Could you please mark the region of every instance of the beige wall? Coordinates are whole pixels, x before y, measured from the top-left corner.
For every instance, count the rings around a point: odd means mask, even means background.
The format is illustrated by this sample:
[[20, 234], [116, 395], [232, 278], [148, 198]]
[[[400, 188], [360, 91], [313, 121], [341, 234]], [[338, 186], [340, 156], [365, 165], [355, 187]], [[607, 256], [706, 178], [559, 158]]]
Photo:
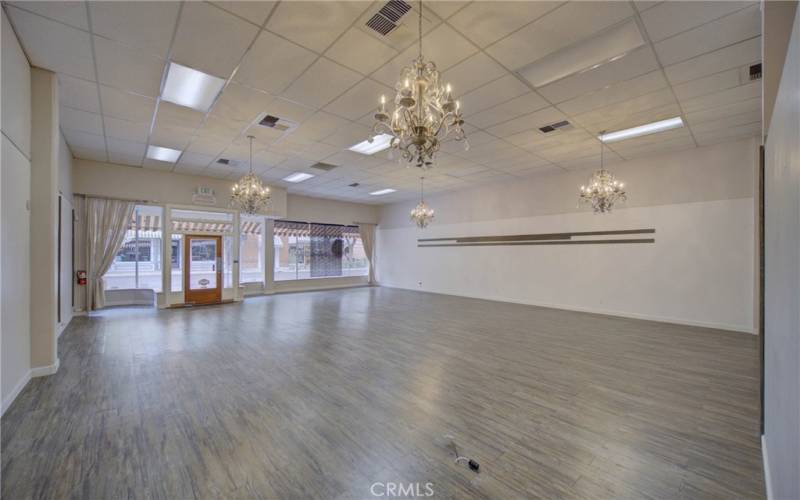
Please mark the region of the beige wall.
[[377, 223], [379, 215], [380, 207], [376, 205], [371, 205], [346, 202], [295, 195], [290, 194], [288, 198], [286, 219], [295, 221], [350, 225], [360, 222]]
[[[216, 208], [229, 208], [231, 189], [235, 181], [216, 178], [182, 174], [76, 159], [73, 168], [73, 189], [75, 193], [125, 199], [138, 199], [160, 204], [174, 204], [193, 205], [192, 198], [194, 190], [198, 187], [211, 187], [216, 193]], [[271, 186], [271, 203], [266, 215], [274, 217], [284, 217], [286, 212], [286, 190], [280, 187]]]
[[[529, 178], [427, 197], [426, 201], [436, 210], [436, 221], [425, 231], [413, 227], [407, 216], [415, 201], [382, 207], [378, 236], [378, 282], [383, 285], [443, 293], [747, 331], [753, 330], [754, 250], [754, 174], [759, 143], [752, 139], [613, 164], [609, 169], [627, 184], [629, 201], [609, 214], [597, 215], [577, 206], [577, 189], [592, 174], [592, 169]], [[655, 243], [638, 245], [513, 246], [417, 248], [417, 238], [607, 230], [656, 228]]]
[[0, 375], [2, 388], [2, 411], [4, 412], [30, 377], [30, 327], [29, 304], [30, 269], [29, 265], [30, 229], [28, 208], [30, 184], [30, 69], [26, 58], [2, 10], [2, 164], [0, 171], [1, 206], [0, 237], [0, 277], [2, 298], [0, 312], [0, 346], [2, 371]]

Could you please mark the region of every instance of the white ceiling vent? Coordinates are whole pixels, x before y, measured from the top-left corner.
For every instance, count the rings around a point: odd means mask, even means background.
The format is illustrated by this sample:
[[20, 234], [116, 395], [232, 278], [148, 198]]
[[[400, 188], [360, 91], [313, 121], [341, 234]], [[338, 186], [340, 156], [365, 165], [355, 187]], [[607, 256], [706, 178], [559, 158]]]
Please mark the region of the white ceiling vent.
[[568, 121], [564, 120], [551, 124], [543, 126], [538, 129], [542, 134], [549, 134], [554, 133], [558, 131], [563, 131], [570, 130], [574, 128], [572, 124]]
[[285, 132], [294, 129], [297, 125], [297, 123], [281, 118], [268, 114], [266, 114], [262, 119], [258, 121], [258, 125], [264, 127], [271, 128], [281, 132]]
[[411, 10], [411, 5], [402, 0], [390, 0], [377, 11], [365, 24], [368, 27], [382, 36], [386, 36], [397, 27], [401, 18]]

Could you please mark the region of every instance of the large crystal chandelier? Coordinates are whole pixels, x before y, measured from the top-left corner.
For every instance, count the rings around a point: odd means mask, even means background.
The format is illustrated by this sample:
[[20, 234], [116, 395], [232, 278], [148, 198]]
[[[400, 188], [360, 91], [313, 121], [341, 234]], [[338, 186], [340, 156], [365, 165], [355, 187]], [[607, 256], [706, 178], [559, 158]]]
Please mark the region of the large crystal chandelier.
[[624, 184], [616, 179], [611, 173], [604, 169], [604, 159], [603, 155], [604, 147], [604, 143], [601, 138], [601, 164], [600, 169], [596, 171], [590, 179], [588, 185], [580, 186], [579, 203], [590, 204], [595, 213], [603, 213], [610, 212], [616, 202], [624, 202], [626, 199], [626, 193], [624, 189]]
[[415, 208], [410, 211], [410, 219], [421, 229], [426, 228], [433, 219], [435, 211], [426, 204], [424, 200], [424, 177], [420, 177], [420, 181], [421, 189], [420, 188], [421, 196], [420, 201]]
[[254, 136], [248, 136], [250, 143], [250, 156], [249, 173], [241, 178], [232, 188], [232, 192], [231, 205], [234, 207], [247, 214], [254, 214], [258, 213], [268, 205], [270, 198], [270, 190], [268, 186], [264, 185], [258, 177], [253, 171], [252, 148]]
[[381, 95], [381, 108], [375, 115], [376, 122], [373, 127], [373, 135], [384, 134], [391, 136], [390, 147], [401, 151], [402, 159], [421, 168], [427, 168], [433, 165], [434, 158], [442, 143], [447, 140], [464, 141], [465, 149], [469, 148], [463, 126], [464, 122], [460, 109], [460, 102], [453, 99], [451, 86], [440, 83], [440, 74], [434, 62], [424, 60], [422, 53], [422, 4], [420, 0], [419, 11], [419, 54], [410, 67], [403, 68], [400, 79], [395, 87], [394, 109], [390, 112], [386, 110], [386, 97]]

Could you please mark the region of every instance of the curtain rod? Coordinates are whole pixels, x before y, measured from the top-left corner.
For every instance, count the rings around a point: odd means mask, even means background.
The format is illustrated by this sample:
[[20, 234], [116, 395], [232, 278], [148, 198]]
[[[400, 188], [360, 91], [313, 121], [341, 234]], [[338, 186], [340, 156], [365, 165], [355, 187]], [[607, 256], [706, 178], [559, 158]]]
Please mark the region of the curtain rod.
[[120, 197], [113, 197], [100, 195], [96, 195], [83, 193], [73, 193], [73, 196], [81, 196], [85, 198], [92, 198], [108, 200], [113, 200], [133, 202], [137, 203], [154, 204], [161, 204], [155, 201], [149, 200], [136, 199]]

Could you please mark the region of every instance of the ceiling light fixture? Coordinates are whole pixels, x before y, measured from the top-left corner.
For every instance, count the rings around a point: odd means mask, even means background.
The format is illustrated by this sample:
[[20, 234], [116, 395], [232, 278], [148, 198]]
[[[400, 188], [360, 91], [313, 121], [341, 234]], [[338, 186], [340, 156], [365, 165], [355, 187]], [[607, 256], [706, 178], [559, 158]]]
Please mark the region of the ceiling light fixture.
[[297, 172], [283, 178], [284, 181], [292, 183], [298, 183], [309, 179], [315, 177], [315, 175], [302, 172]]
[[181, 151], [169, 148], [151, 145], [147, 148], [147, 158], [167, 162], [173, 163], [177, 161], [181, 154]]
[[421, 196], [420, 201], [410, 213], [410, 219], [421, 229], [425, 229], [434, 218], [436, 212], [426, 204], [424, 200], [424, 177], [420, 177], [420, 190]]
[[381, 107], [376, 114], [373, 134], [384, 132], [391, 136], [390, 147], [401, 151], [402, 159], [408, 162], [416, 163], [416, 167], [425, 168], [431, 167], [442, 142], [451, 139], [463, 141], [467, 150], [468, 143], [462, 126], [464, 122], [461, 112], [459, 102], [453, 99], [451, 85], [440, 83], [441, 76], [434, 62], [424, 60], [422, 52], [422, 0], [420, 0], [419, 7], [418, 41], [419, 53], [412, 66], [403, 68], [400, 79], [395, 87], [394, 110], [387, 113], [385, 95], [380, 98]]
[[394, 189], [389, 188], [385, 188], [385, 189], [378, 190], [373, 192], [371, 192], [368, 194], [375, 196], [383, 195], [395, 192], [397, 191]]
[[349, 150], [355, 152], [366, 155], [371, 155], [384, 150], [390, 147], [393, 136], [389, 134], [378, 134], [371, 139], [373, 140], [365, 140], [349, 148]]
[[598, 137], [602, 142], [607, 143], [648, 135], [673, 129], [683, 127], [684, 123], [680, 116], [668, 119], [659, 121], [639, 126], [609, 133], [602, 132]]
[[231, 206], [232, 206], [247, 214], [255, 214], [266, 207], [270, 200], [270, 190], [268, 186], [264, 185], [258, 177], [253, 171], [252, 147], [254, 136], [248, 136], [250, 144], [250, 166], [249, 173], [241, 178], [232, 188]]
[[163, 100], [203, 112], [207, 112], [224, 86], [225, 80], [176, 63], [171, 62], [168, 71], [167, 77], [161, 97]]
[[601, 140], [601, 168], [592, 175], [587, 186], [581, 186], [579, 194], [579, 205], [582, 203], [591, 205], [595, 213], [603, 213], [610, 212], [616, 202], [624, 202], [626, 199], [626, 193], [624, 189], [624, 183], [617, 180], [611, 173], [604, 169], [604, 144]]

